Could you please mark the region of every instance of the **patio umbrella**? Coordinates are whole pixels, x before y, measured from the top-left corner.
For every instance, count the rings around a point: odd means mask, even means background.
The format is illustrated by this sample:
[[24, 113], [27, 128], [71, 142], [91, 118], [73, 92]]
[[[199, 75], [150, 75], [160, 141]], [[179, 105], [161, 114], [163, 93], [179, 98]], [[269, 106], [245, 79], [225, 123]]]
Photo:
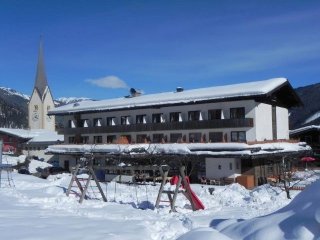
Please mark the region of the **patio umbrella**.
[[310, 162], [315, 161], [315, 158], [310, 156], [304, 156], [306, 157], [302, 157], [301, 160], [302, 161], [306, 163], [306, 170], [307, 168], [307, 163]]

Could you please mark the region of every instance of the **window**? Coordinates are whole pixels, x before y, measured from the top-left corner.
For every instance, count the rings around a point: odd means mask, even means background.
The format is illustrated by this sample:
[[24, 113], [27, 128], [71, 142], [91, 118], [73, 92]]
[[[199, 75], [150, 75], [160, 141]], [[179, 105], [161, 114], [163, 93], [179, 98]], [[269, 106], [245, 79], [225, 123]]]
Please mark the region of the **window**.
[[223, 142], [223, 132], [209, 132], [209, 142]]
[[39, 109], [38, 105], [34, 105], [34, 111], [38, 111]]
[[115, 117], [107, 117], [107, 126], [112, 126], [116, 125], [115, 122]]
[[74, 121], [72, 120], [68, 120], [68, 127], [71, 128], [75, 128], [76, 127]]
[[87, 144], [89, 141], [89, 136], [81, 136], [80, 140], [82, 142], [80, 143]]
[[138, 134], [136, 137], [136, 142], [139, 143], [143, 143], [147, 142], [147, 135], [145, 134]]
[[199, 111], [189, 111], [188, 114], [188, 120], [191, 121], [197, 121], [202, 120], [201, 112]]
[[181, 143], [182, 141], [182, 134], [180, 133], [172, 133], [174, 134], [170, 134], [170, 142], [173, 143]]
[[208, 120], [222, 119], [222, 110], [220, 109], [212, 109], [214, 110], [209, 110], [208, 113]]
[[89, 125], [89, 120], [87, 119], [82, 119], [80, 122], [80, 126], [85, 128], [86, 127], [90, 126]]
[[182, 119], [181, 112], [171, 112], [170, 115], [170, 122], [182, 122]]
[[241, 108], [230, 108], [230, 119], [238, 119], [245, 118], [245, 108], [243, 107], [239, 107]]
[[156, 114], [152, 114], [152, 122], [155, 123], [160, 123], [164, 122], [163, 115], [162, 113], [158, 113]]
[[115, 143], [116, 141], [116, 135], [108, 135], [107, 138], [107, 143]]
[[121, 135], [119, 141], [120, 144], [130, 144], [131, 142], [131, 135]]
[[73, 143], [71, 144], [75, 143], [75, 137], [69, 137], [68, 141], [69, 139], [69, 143]]
[[231, 141], [234, 142], [246, 142], [246, 132], [244, 131], [234, 131], [232, 132], [231, 133]]
[[94, 126], [97, 127], [101, 127], [102, 125], [102, 118], [95, 118], [94, 121]]
[[153, 134], [153, 142], [156, 143], [162, 143], [160, 142], [164, 141], [164, 134]]
[[230, 161], [229, 166], [229, 170], [232, 170], [233, 169], [233, 165]]
[[94, 142], [95, 144], [100, 143], [102, 143], [102, 136], [94, 136]]
[[137, 115], [136, 118], [136, 124], [145, 124], [146, 122], [146, 115]]
[[130, 116], [121, 116], [120, 120], [121, 118], [121, 125], [129, 125], [130, 123]]
[[190, 133], [189, 136], [189, 142], [193, 143], [197, 143], [201, 142], [201, 133]]

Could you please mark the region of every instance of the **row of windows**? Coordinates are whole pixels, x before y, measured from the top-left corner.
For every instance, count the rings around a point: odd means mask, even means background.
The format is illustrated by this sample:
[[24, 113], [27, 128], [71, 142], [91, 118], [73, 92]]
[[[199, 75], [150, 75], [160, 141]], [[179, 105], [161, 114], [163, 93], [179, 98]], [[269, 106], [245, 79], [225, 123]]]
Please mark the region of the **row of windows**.
[[[165, 142], [178, 143], [187, 142], [187, 135], [183, 135], [182, 133], [171, 133], [169, 136], [169, 140], [167, 135], [159, 133], [161, 134], [152, 134], [151, 136], [146, 134], [137, 134], [135, 141], [132, 139], [131, 135], [121, 135], [118, 139], [116, 135], [108, 135], [106, 141], [108, 143], [146, 143], [150, 142], [157, 143], [167, 143]], [[194, 143], [205, 142], [228, 142], [228, 138], [227, 134], [223, 134], [223, 132], [209, 132], [208, 136], [199, 132], [195, 132], [193, 133], [189, 133], [188, 138], [188, 142]], [[231, 135], [230, 142], [246, 142], [246, 131], [232, 131], [230, 137]], [[77, 143], [90, 144], [89, 136], [82, 136], [78, 139], [72, 136], [73, 137], [69, 137], [69, 143]], [[93, 137], [93, 143], [96, 144], [104, 143], [102, 135], [98, 135]]]
[[[230, 108], [230, 119], [238, 119], [245, 118], [245, 107], [239, 108]], [[223, 110], [219, 109], [208, 110], [208, 120], [223, 119], [222, 111]], [[188, 111], [188, 121], [199, 121], [203, 120], [202, 111]], [[151, 114], [151, 123], [161, 123], [165, 122], [165, 115], [162, 113]], [[181, 112], [171, 112], [168, 117], [170, 122], [182, 122], [183, 120]], [[136, 115], [135, 122], [137, 124], [147, 124], [147, 115], [143, 114], [141, 115]], [[120, 116], [120, 125], [130, 125], [132, 120], [131, 116], [127, 115], [128, 116]], [[116, 125], [117, 121], [116, 117], [106, 117], [106, 125], [111, 126]], [[103, 118], [93, 118], [93, 127], [99, 127], [103, 125]], [[89, 119], [81, 119], [79, 127], [89, 127]], [[75, 123], [71, 120], [69, 120], [69, 127], [72, 128], [76, 127]]]
[[37, 151], [44, 150], [48, 147], [44, 146], [40, 147], [41, 146], [35, 147], [31, 147], [25, 146], [25, 150], [28, 151]]

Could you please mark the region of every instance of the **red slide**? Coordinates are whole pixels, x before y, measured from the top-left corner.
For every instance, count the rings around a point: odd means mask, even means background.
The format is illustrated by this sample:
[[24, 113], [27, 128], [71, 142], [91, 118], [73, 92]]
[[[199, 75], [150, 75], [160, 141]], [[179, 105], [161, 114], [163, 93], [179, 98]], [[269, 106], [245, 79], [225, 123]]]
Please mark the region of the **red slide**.
[[191, 195], [191, 201], [192, 201], [195, 208], [195, 210], [200, 210], [200, 209], [204, 210], [205, 208], [203, 204], [199, 198], [197, 196], [191, 189], [190, 187]]
[[[188, 195], [185, 193], [184, 193], [187, 198], [193, 203], [195, 210], [205, 209], [204, 205], [191, 188], [189, 183], [189, 179], [190, 178], [186, 177], [186, 182], [188, 183], [188, 187], [190, 190], [191, 195], [191, 199], [189, 199]], [[171, 186], [172, 185], [176, 185], [178, 183], [179, 177], [177, 176], [173, 176], [170, 181]], [[182, 187], [185, 188], [185, 186]]]

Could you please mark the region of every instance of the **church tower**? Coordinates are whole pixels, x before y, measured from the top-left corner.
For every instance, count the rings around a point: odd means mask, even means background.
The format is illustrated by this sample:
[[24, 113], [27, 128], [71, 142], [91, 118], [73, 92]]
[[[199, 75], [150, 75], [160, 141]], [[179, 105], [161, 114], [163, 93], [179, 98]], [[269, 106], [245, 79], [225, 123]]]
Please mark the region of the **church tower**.
[[28, 120], [30, 129], [44, 129], [52, 131], [55, 131], [55, 120], [54, 116], [47, 116], [48, 111], [54, 109], [54, 103], [52, 95], [48, 85], [47, 80], [45, 69], [44, 61], [43, 46], [42, 39], [40, 39], [38, 58], [35, 83], [34, 87], [28, 106]]

